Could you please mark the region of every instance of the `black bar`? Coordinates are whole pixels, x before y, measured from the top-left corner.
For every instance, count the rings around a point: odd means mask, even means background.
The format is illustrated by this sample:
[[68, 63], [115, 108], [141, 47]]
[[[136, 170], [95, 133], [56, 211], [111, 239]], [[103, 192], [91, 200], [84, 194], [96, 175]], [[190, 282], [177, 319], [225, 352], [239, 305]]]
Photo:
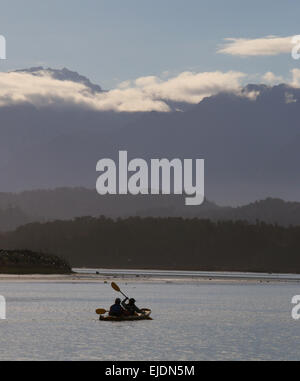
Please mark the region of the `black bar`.
[[293, 368], [298, 370], [299, 362], [287, 362], [283, 363], [279, 362], [188, 362], [165, 361], [143, 362], [123, 362], [96, 361], [92, 362], [0, 362], [0, 368], [2, 372], [9, 372], [15, 376], [18, 374], [30, 374], [31, 378], [41, 380], [41, 375], [58, 378], [59, 372], [67, 372], [68, 378], [75, 376], [77, 380], [81, 378], [85, 381], [87, 377], [100, 379], [107, 377], [107, 379], [113, 378], [134, 380], [137, 379], [153, 379], [153, 380], [172, 377], [205, 378], [219, 377], [221, 380], [225, 377], [235, 378], [239, 380], [246, 375], [254, 378], [258, 376], [257, 372], [266, 371], [268, 375], [284, 370], [288, 371]]

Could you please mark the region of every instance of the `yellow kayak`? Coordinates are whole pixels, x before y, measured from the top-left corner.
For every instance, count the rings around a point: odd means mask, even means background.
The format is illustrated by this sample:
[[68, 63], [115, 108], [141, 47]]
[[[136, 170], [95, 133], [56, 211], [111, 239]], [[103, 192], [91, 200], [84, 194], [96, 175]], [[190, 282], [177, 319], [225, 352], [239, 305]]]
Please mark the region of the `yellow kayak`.
[[138, 314], [127, 316], [122, 316], [118, 317], [106, 315], [100, 315], [99, 320], [104, 321], [128, 321], [147, 320], [152, 320], [151, 316], [150, 318], [151, 310], [147, 309], [142, 309], [146, 312], [143, 314]]

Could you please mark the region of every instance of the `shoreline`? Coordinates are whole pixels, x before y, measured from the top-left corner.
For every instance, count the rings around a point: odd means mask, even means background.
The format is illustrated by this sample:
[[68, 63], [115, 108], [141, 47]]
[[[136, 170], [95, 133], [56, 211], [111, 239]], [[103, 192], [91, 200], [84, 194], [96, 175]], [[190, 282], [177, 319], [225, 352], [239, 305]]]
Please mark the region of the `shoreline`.
[[121, 283], [158, 283], [189, 284], [202, 283], [219, 282], [271, 283], [288, 283], [286, 282], [300, 283], [300, 274], [277, 274], [255, 273], [219, 272], [171, 271], [149, 270], [132, 270], [106, 269], [76, 268], [72, 274], [0, 274], [0, 283], [7, 282], [11, 282], [58, 283], [101, 283], [105, 284], [113, 281]]

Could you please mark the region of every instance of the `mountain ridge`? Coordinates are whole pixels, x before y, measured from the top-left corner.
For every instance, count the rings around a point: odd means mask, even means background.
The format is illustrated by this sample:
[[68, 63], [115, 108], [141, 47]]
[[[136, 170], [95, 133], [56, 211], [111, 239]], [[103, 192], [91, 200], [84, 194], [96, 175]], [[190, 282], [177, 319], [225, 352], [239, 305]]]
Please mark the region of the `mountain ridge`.
[[[37, 108], [30, 105], [17, 105], [6, 107], [0, 107], [0, 175], [3, 180], [0, 190], [14, 192], [26, 189], [42, 189], [64, 187], [95, 187], [97, 175], [95, 169], [97, 161], [102, 158], [116, 158], [119, 150], [127, 150], [131, 158], [139, 157], [149, 160], [153, 158], [204, 158], [206, 162], [206, 194], [218, 203], [236, 205], [258, 199], [263, 199], [273, 194], [285, 200], [299, 200], [300, 177], [298, 167], [300, 160], [300, 133], [298, 124], [300, 89], [283, 84], [272, 86], [249, 84], [243, 89], [244, 94], [222, 93], [204, 98], [199, 104], [189, 105], [182, 111], [163, 113], [156, 112], [128, 113], [106, 112], [94, 110], [86, 110], [81, 107], [51, 108]], [[38, 74], [40, 68], [28, 69]], [[247, 94], [253, 92], [257, 94], [250, 99]]]
[[289, 202], [276, 198], [268, 198], [237, 207], [227, 206], [221, 206], [216, 203], [206, 199], [202, 205], [192, 208], [184, 206], [184, 196], [177, 195], [139, 196], [99, 196], [96, 191], [83, 188], [62, 188], [53, 190], [46, 190], [26, 191], [18, 194], [0, 193], [0, 231], [10, 231], [28, 223], [58, 220], [69, 220], [86, 216], [97, 217], [101, 215], [115, 219], [133, 216], [162, 218], [173, 217], [208, 219], [212, 221], [235, 221], [242, 220], [251, 223], [258, 221], [285, 226], [291, 225], [295, 226], [300, 225], [300, 202]]

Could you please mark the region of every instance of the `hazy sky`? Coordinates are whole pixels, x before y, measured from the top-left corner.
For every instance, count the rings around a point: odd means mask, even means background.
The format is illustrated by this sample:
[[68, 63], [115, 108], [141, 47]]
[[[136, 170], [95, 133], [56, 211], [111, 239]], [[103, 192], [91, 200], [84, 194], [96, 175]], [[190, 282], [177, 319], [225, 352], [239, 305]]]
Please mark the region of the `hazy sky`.
[[300, 12], [300, 2], [293, 0], [225, 0], [84, 0], [2, 0], [0, 7], [0, 33], [7, 38], [7, 61], [0, 61], [0, 70], [4, 71], [41, 65], [59, 68], [65, 66], [70, 69], [77, 71], [106, 88], [110, 88], [122, 81], [148, 75], [161, 75], [166, 71], [175, 74], [188, 70], [197, 72], [219, 70], [225, 71], [232, 70], [256, 74], [271, 71], [277, 75], [286, 76], [291, 68], [300, 68], [300, 61], [293, 60], [289, 54], [244, 57], [216, 53], [218, 46], [223, 43], [223, 38], [260, 38], [272, 35], [284, 37], [300, 34], [299, 18]]

